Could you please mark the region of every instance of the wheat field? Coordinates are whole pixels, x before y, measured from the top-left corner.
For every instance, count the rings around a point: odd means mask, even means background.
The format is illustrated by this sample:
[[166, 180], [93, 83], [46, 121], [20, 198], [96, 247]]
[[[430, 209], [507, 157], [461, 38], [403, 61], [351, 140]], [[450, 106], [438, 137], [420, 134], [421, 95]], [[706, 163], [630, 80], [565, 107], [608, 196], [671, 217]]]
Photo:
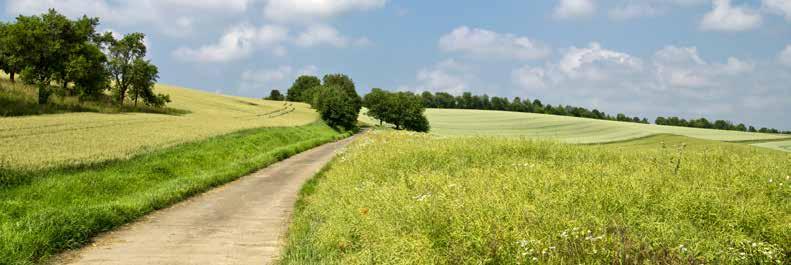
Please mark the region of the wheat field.
[[173, 101], [169, 107], [187, 111], [185, 115], [170, 115], [139, 113], [107, 114], [95, 113], [74, 113], [0, 118], [0, 166], [13, 168], [34, 169], [91, 163], [115, 159], [122, 159], [143, 152], [251, 128], [264, 127], [290, 127], [308, 124], [318, 120], [317, 114], [305, 104], [297, 103], [288, 103], [222, 95], [167, 85], [156, 85], [156, 92], [170, 95]]

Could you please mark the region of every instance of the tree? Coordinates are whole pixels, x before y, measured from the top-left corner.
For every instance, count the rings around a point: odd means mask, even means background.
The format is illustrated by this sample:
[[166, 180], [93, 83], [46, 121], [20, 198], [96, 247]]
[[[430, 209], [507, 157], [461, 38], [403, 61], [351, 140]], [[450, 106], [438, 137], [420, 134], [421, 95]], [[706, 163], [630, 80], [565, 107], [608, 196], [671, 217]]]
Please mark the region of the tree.
[[435, 101], [434, 96], [431, 92], [427, 91], [423, 91], [421, 95], [423, 102], [424, 107], [429, 108], [436, 108], [437, 106]]
[[154, 86], [158, 78], [158, 69], [148, 61], [142, 59], [138, 59], [133, 62], [131, 69], [131, 73], [129, 80], [130, 95], [134, 101], [134, 105], [137, 106], [139, 99], [142, 99], [147, 105], [154, 106], [162, 105], [157, 96], [153, 91]]
[[14, 51], [19, 62], [24, 62], [23, 76], [27, 82], [36, 84], [38, 91], [38, 104], [47, 104], [51, 92], [50, 85], [52, 81], [65, 78], [66, 66], [74, 51], [92, 39], [93, 29], [98, 23], [98, 19], [83, 17], [75, 23], [51, 8], [47, 13], [40, 16], [18, 16], [15, 25], [10, 27], [11, 32], [5, 40], [16, 44], [21, 49]]
[[269, 96], [265, 98], [266, 100], [283, 101], [285, 98], [278, 89], [272, 89]]
[[289, 101], [302, 102], [311, 103], [309, 102], [314, 99], [312, 94], [307, 92], [314, 88], [321, 86], [321, 81], [318, 77], [307, 75], [299, 76], [288, 90], [286, 99]]
[[388, 111], [386, 102], [388, 99], [389, 93], [379, 88], [373, 88], [370, 93], [366, 94], [363, 99], [363, 106], [367, 108], [367, 112], [366, 115], [380, 121], [381, 126], [386, 118], [386, 114]]
[[322, 86], [316, 89], [316, 100], [314, 108], [318, 111], [322, 119], [330, 126], [337, 129], [349, 130], [356, 127], [356, 123], [360, 109], [354, 107], [354, 97], [347, 94], [345, 90], [341, 87], [336, 85], [330, 86]]
[[107, 58], [97, 45], [82, 45], [71, 57], [66, 66], [65, 79], [74, 82], [76, 92], [80, 99], [95, 99], [102, 95], [105, 90], [110, 86], [110, 73], [107, 67]]
[[141, 33], [132, 33], [126, 35], [119, 40], [113, 40], [109, 48], [109, 69], [115, 81], [115, 91], [117, 94], [117, 100], [119, 104], [123, 104], [128, 90], [134, 77], [134, 64], [139, 60], [143, 59], [147, 51], [144, 41], [145, 35]]
[[349, 97], [351, 101], [352, 107], [359, 111], [362, 107], [362, 98], [358, 94], [353, 80], [346, 75], [342, 74], [328, 74], [323, 77], [323, 86], [337, 86], [341, 88]]
[[18, 41], [23, 37], [16, 34], [22, 33], [15, 24], [8, 24], [0, 22], [0, 69], [8, 74], [11, 82], [15, 82], [16, 74], [22, 70], [24, 65], [23, 65], [19, 55], [24, 47], [22, 47]]

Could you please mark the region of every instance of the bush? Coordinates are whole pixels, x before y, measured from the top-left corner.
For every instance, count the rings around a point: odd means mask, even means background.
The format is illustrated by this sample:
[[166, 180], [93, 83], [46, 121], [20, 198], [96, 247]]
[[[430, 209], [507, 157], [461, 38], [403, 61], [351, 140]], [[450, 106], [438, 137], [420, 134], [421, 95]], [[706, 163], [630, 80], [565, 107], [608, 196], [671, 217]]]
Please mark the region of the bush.
[[355, 99], [351, 97], [339, 86], [332, 85], [330, 86], [323, 86], [316, 89], [314, 97], [313, 107], [319, 112], [322, 119], [330, 126], [337, 129], [350, 130], [356, 127], [356, 123], [360, 108], [355, 103]]

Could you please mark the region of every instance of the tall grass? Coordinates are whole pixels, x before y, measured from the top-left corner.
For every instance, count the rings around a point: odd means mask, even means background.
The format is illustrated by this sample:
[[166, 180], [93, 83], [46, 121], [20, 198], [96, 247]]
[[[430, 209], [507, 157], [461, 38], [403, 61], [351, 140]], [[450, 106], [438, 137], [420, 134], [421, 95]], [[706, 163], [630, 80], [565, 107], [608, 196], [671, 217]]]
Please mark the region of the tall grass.
[[338, 133], [322, 123], [298, 127], [253, 129], [151, 152], [126, 160], [120, 160], [83, 167], [42, 170], [25, 176], [32, 179], [26, 182], [0, 187], [0, 264], [25, 264], [36, 263], [61, 250], [78, 247], [83, 244], [93, 235], [133, 220], [147, 213], [170, 205], [185, 198], [230, 181], [267, 165], [323, 143], [347, 136]]
[[339, 156], [329, 169], [304, 188], [290, 231], [281, 264], [703, 264], [788, 264], [791, 253], [791, 154], [741, 145], [664, 135], [618, 144], [584, 146], [510, 138], [449, 138], [388, 132], [373, 132], [357, 140], [347, 152]]

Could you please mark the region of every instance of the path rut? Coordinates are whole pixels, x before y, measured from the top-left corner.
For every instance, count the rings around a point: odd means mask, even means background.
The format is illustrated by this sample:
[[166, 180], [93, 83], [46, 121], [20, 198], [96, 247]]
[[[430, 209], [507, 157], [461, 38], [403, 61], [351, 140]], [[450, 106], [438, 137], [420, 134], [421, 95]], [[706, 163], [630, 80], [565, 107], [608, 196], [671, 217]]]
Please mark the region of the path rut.
[[269, 264], [277, 258], [288, 223], [301, 186], [331, 160], [339, 149], [344, 148], [353, 140], [354, 136], [340, 141], [323, 145], [291, 157], [252, 174], [167, 208], [148, 215], [133, 223], [96, 237], [94, 243], [82, 249], [65, 253], [54, 259], [53, 264]]

